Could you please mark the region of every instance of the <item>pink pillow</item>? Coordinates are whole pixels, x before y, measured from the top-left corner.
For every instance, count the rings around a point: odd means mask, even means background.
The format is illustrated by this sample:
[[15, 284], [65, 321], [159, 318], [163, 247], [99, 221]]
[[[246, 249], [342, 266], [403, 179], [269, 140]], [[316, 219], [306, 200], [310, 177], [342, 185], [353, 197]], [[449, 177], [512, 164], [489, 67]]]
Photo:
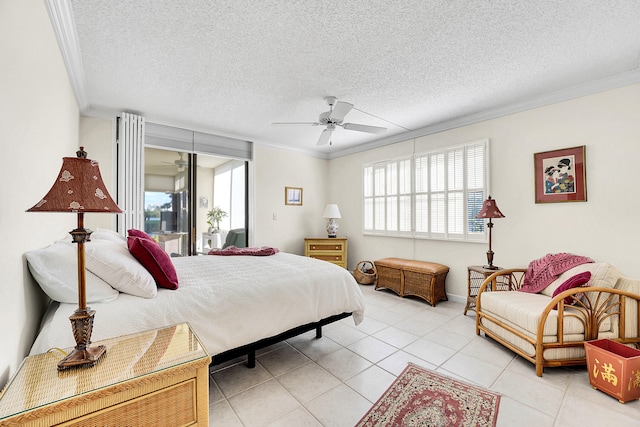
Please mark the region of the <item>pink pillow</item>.
[[128, 232], [128, 236], [130, 237], [134, 237], [143, 238], [143, 239], [155, 241], [150, 235], [143, 231], [135, 229], [129, 229]]
[[[591, 271], [586, 271], [575, 275], [571, 277], [555, 289], [553, 293], [552, 298], [564, 291], [585, 285], [591, 278]], [[567, 297], [563, 300], [565, 304], [571, 304], [575, 301], [572, 297]]]
[[154, 241], [143, 238], [129, 236], [128, 239], [128, 248], [131, 253], [149, 272], [156, 282], [156, 284], [160, 287], [174, 290], [178, 288], [178, 280], [177, 273], [169, 255]]

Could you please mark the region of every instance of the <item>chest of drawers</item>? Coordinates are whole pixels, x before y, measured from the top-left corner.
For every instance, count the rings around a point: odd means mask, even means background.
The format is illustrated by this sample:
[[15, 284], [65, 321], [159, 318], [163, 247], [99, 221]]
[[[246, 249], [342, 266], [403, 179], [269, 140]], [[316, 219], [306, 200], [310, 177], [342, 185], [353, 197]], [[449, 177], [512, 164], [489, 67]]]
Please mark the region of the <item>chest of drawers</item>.
[[347, 267], [347, 238], [305, 238], [305, 256], [331, 262], [346, 269]]

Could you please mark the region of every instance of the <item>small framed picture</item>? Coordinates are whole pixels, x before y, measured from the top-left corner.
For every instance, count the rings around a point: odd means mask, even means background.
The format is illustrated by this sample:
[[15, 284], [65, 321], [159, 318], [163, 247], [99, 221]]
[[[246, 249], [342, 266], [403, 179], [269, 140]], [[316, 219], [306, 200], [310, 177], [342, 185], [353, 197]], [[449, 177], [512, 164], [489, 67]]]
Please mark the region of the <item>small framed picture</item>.
[[574, 202], [587, 202], [585, 155], [585, 146], [574, 147], [538, 153], [534, 153], [535, 187], [535, 203]]
[[303, 189], [295, 187], [285, 187], [285, 205], [293, 205], [302, 206], [303, 200]]

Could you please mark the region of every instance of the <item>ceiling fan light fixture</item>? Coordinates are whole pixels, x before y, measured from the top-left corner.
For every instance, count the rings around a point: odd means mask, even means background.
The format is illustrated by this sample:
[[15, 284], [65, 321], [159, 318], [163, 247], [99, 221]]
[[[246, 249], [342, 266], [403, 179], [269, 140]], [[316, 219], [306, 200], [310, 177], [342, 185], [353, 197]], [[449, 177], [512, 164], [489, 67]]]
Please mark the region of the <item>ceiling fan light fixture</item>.
[[316, 145], [325, 145], [330, 142], [331, 133], [338, 125], [344, 129], [377, 134], [385, 132], [388, 129], [384, 127], [373, 126], [351, 123], [342, 124], [345, 117], [355, 106], [347, 102], [339, 101], [333, 96], [328, 96], [324, 98], [331, 110], [321, 113], [317, 122], [289, 122], [271, 123], [274, 125], [312, 125], [314, 126], [323, 125], [327, 127], [321, 134]]
[[326, 96], [325, 99], [330, 108], [334, 108], [332, 107], [336, 104], [337, 98], [333, 96]]

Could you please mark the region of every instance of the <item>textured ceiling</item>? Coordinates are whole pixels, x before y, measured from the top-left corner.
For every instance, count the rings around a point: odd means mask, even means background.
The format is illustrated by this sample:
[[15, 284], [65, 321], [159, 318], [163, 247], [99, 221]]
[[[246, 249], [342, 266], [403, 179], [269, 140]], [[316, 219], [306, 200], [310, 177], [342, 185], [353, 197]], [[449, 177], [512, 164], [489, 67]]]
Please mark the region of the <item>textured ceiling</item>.
[[[467, 118], [482, 117], [483, 112], [508, 112], [531, 101], [576, 96], [597, 87], [640, 81], [640, 1], [576, 0], [525, 1], [322, 0], [200, 0], [184, 1], [162, 0], [49, 0], [70, 12], [71, 18], [55, 30], [72, 36], [66, 65], [76, 70], [74, 86], [84, 114], [111, 115], [121, 111], [139, 112], [150, 121], [310, 152], [328, 157], [401, 138]], [[333, 134], [331, 146], [315, 147], [322, 126], [271, 126], [272, 122], [314, 122], [321, 112], [328, 110], [324, 97], [333, 96], [356, 105], [344, 121], [388, 127], [386, 134], [376, 135], [338, 128]]]

